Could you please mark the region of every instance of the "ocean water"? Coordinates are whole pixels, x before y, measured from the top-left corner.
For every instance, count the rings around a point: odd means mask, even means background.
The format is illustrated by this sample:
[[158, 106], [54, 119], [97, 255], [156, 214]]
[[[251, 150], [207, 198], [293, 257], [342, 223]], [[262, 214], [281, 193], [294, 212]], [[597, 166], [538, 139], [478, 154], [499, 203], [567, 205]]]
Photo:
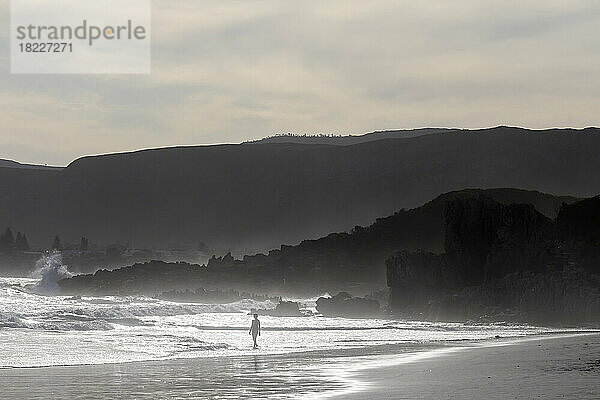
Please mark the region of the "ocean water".
[[[70, 274], [61, 263], [58, 255], [51, 255], [41, 261], [35, 278], [0, 278], [0, 368], [14, 368], [68, 365], [89, 365], [127, 362], [252, 354], [252, 341], [248, 331], [251, 321], [248, 311], [252, 308], [270, 308], [276, 305], [269, 301], [259, 302], [248, 300], [223, 305], [177, 303], [145, 297], [124, 297], [112, 296], [75, 298], [57, 295], [56, 280]], [[308, 317], [261, 317], [262, 334], [259, 338], [259, 354], [281, 354], [319, 350], [349, 349], [381, 345], [441, 343], [451, 341], [493, 338], [498, 335], [504, 337], [519, 337], [547, 332], [551, 329], [524, 325], [443, 323], [378, 319], [330, 318], [317, 315]], [[300, 299], [306, 308], [314, 308], [314, 299]]]

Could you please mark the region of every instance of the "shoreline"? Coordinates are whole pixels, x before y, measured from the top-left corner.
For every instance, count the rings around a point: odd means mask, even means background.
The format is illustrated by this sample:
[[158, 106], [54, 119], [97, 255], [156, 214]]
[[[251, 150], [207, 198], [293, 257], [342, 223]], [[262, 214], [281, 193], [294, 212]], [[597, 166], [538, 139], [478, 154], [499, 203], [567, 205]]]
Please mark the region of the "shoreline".
[[[44, 398], [44, 393], [52, 392], [55, 398], [164, 398], [179, 397], [204, 398], [229, 397], [233, 398], [260, 397], [295, 398], [347, 398], [352, 399], [385, 398], [421, 398], [426, 388], [407, 388], [406, 376], [412, 376], [411, 382], [427, 386], [431, 379], [444, 364], [467, 366], [474, 361], [489, 358], [490, 354], [502, 355], [504, 361], [518, 361], [522, 354], [532, 354], [542, 344], [560, 357], [566, 356], [561, 348], [565, 344], [577, 350], [585, 343], [594, 343], [593, 350], [587, 354], [600, 354], [600, 332], [545, 334], [523, 337], [504, 338], [481, 341], [461, 341], [443, 343], [379, 346], [367, 349], [303, 352], [283, 354], [257, 354], [226, 357], [208, 357], [153, 361], [139, 361], [111, 364], [0, 369], [0, 384], [4, 389], [0, 398]], [[447, 380], [445, 386], [470, 380], [479, 371], [465, 368], [466, 376], [440, 376], [437, 381]], [[491, 361], [483, 367], [501, 370], [503, 365]], [[475, 397], [490, 397], [490, 393], [477, 393]], [[99, 386], [103, 387], [103, 393], [93, 392]], [[412, 393], [413, 397], [401, 397], [407, 393]], [[430, 398], [439, 398], [435, 392]], [[539, 379], [545, 379], [538, 371]]]
[[592, 399], [600, 398], [600, 383], [597, 379], [600, 369], [600, 332], [547, 335], [536, 335], [515, 340], [485, 341], [468, 346], [461, 346], [431, 351], [436, 354], [428, 357], [418, 357], [410, 361], [355, 369], [352, 375], [354, 381], [367, 384], [358, 385], [356, 390], [330, 396], [324, 395], [319, 398], [370, 399], [402, 399], [481, 398], [492, 399], [569, 398]]
[[[402, 356], [412, 354], [417, 354], [450, 348], [467, 348], [481, 345], [485, 347], [495, 345], [498, 341], [514, 343], [541, 338], [552, 338], [565, 336], [588, 335], [600, 334], [600, 329], [591, 328], [586, 329], [561, 330], [535, 333], [522, 336], [505, 336], [482, 339], [451, 339], [419, 343], [413, 342], [382, 344], [359, 347], [304, 350], [296, 350], [288, 352], [280, 352], [258, 353], [262, 357], [275, 357], [284, 356], [296, 358], [304, 357], [309, 358], [313, 356], [322, 358], [325, 354], [333, 358], [358, 356], [356, 354], [372, 356]], [[228, 355], [218, 354], [208, 354], [204, 356], [163, 358], [153, 359], [131, 360], [96, 363], [62, 364], [56, 364], [25, 366], [0, 366], [0, 372], [4, 370], [21, 369], [73, 368], [78, 367], [97, 367], [105, 365], [116, 365], [176, 362], [191, 360], [216, 359], [242, 359], [249, 356], [248, 354], [232, 354]], [[257, 349], [248, 348], [252, 351]], [[260, 346], [258, 350], [264, 347]]]

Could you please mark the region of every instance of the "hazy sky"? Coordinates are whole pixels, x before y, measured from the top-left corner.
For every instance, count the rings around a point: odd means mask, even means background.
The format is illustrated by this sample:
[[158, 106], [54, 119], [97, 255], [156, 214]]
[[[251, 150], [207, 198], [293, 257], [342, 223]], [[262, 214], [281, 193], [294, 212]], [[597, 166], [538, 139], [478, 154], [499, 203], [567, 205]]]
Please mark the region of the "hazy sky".
[[235, 142], [267, 136], [279, 132], [356, 134], [375, 130], [432, 126], [477, 128], [503, 124], [538, 128], [558, 126], [582, 127], [600, 124], [600, 1], [568, 0], [484, 0], [394, 1], [364, 0], [310, 1], [153, 0], [152, 47], [152, 75], [10, 75], [8, 30], [10, 1], [0, 0], [0, 122], [0, 157], [28, 162], [64, 165], [83, 155], [171, 145]]

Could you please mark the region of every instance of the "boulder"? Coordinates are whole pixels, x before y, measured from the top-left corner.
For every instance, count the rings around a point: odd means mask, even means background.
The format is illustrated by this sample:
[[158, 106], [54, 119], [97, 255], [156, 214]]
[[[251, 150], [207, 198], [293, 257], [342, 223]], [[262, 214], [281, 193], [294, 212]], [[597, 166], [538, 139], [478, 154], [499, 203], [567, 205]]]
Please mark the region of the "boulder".
[[317, 300], [316, 305], [317, 310], [324, 316], [343, 317], [373, 317], [380, 313], [380, 303], [376, 300], [357, 297], [354, 297], [345, 292], [341, 292], [331, 298], [321, 297]]

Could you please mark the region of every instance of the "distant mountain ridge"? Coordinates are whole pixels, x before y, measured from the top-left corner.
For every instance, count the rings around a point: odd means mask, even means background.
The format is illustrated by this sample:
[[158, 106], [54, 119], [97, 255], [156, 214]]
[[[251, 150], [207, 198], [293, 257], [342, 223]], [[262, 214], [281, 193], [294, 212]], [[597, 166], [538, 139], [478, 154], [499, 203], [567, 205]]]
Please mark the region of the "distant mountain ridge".
[[0, 159], [0, 168], [7, 168], [30, 169], [47, 169], [51, 170], [56, 169], [60, 169], [63, 167], [56, 167], [44, 165], [29, 164], [25, 164], [21, 163], [11, 160]]
[[537, 133], [550, 133], [559, 131], [572, 132], [579, 132], [589, 130], [596, 130], [597, 128], [591, 127], [582, 129], [560, 128], [532, 130], [523, 128], [507, 126], [498, 126], [489, 128], [475, 129], [472, 130], [459, 128], [424, 128], [393, 130], [376, 131], [360, 135], [337, 135], [319, 134], [313, 135], [291, 134], [280, 134], [264, 138], [259, 140], [246, 142], [247, 143], [277, 143], [300, 144], [321, 144], [345, 146], [380, 140], [391, 139], [409, 139], [417, 137], [437, 134], [454, 133], [458, 132], [467, 133], [480, 133], [493, 132], [497, 130], [508, 130]]
[[461, 129], [443, 128], [418, 128], [420, 129], [402, 130], [397, 130], [377, 131], [360, 135], [327, 135], [325, 134], [311, 135], [280, 134], [255, 141], [247, 142], [250, 143], [279, 143], [316, 144], [339, 145], [344, 146], [386, 139], [405, 139], [439, 133], [465, 131]]
[[26, 232], [32, 246], [48, 246], [56, 233], [65, 241], [76, 242], [84, 235], [95, 243], [127, 243], [133, 247], [191, 247], [203, 242], [214, 248], [238, 250], [238, 254], [273, 248], [282, 243], [295, 244], [306, 238], [315, 238], [333, 231], [345, 231], [401, 209], [415, 207], [442, 193], [469, 187], [512, 187], [587, 198], [600, 192], [600, 130], [596, 128], [531, 131], [519, 128], [498, 127], [484, 130], [425, 130], [402, 134], [379, 132], [347, 139], [347, 145], [320, 143], [276, 143], [271, 140], [243, 144], [165, 148], [79, 158], [63, 169], [30, 169], [0, 168], [0, 226], [16, 226]]

